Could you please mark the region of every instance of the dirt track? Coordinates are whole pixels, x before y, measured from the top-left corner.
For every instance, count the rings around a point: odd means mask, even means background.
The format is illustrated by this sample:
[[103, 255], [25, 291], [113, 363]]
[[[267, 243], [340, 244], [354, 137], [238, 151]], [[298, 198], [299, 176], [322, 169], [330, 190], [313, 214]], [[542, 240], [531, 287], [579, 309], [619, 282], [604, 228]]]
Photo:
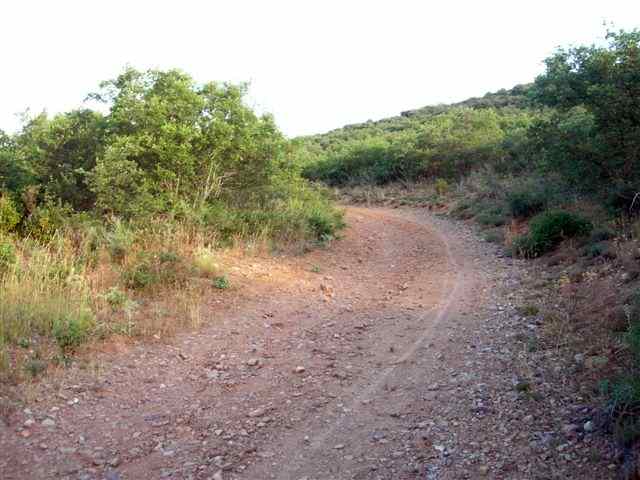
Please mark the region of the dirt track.
[[[543, 435], [558, 428], [553, 418], [541, 418], [545, 404], [533, 405], [512, 387], [518, 378], [518, 353], [510, 351], [509, 331], [529, 326], [516, 324], [498, 304], [518, 277], [514, 266], [493, 256], [492, 247], [478, 243], [467, 230], [451, 226], [422, 211], [349, 208], [346, 237], [326, 249], [302, 257], [278, 259], [271, 281], [252, 286], [223, 307], [211, 304], [209, 325], [197, 333], [180, 335], [171, 344], [139, 344], [118, 353], [101, 356], [104, 367], [99, 374], [78, 372], [63, 381], [58, 396], [29, 406], [30, 411], [14, 413], [9, 426], [0, 425], [0, 470], [2, 479], [257, 479], [325, 480], [333, 479], [581, 478], [608, 479], [612, 473], [577, 459], [566, 461]], [[320, 266], [320, 273], [310, 273], [310, 265]]]

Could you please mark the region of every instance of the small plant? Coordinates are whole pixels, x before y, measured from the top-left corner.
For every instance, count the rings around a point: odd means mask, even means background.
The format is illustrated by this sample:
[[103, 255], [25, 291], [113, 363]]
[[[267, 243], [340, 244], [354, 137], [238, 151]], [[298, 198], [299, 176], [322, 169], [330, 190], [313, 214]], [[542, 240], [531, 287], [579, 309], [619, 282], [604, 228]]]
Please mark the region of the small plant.
[[145, 252], [139, 253], [135, 261], [122, 270], [122, 277], [127, 287], [140, 290], [158, 284], [167, 286], [180, 284], [186, 281], [188, 273], [185, 263], [180, 255], [172, 251], [164, 251], [155, 255], [151, 253]]
[[59, 347], [64, 355], [72, 352], [81, 344], [85, 341], [89, 334], [90, 330], [94, 323], [94, 319], [93, 314], [89, 311], [81, 311], [74, 314], [69, 313], [55, 320], [53, 327], [53, 334]]
[[542, 194], [529, 189], [524, 190], [508, 192], [506, 200], [509, 212], [514, 218], [527, 218], [543, 210], [546, 205], [546, 201]]
[[126, 293], [121, 290], [117, 287], [111, 287], [108, 292], [103, 295], [104, 300], [108, 303], [114, 313], [115, 312], [124, 309], [128, 302], [130, 301]]
[[12, 243], [4, 242], [0, 242], [0, 275], [7, 272], [16, 264], [17, 258], [15, 248]]
[[218, 276], [213, 279], [213, 283], [214, 287], [218, 289], [223, 290], [229, 289], [231, 285], [230, 282], [226, 276], [222, 275], [223, 276]]
[[449, 192], [449, 188], [450, 188], [448, 183], [445, 179], [439, 178], [435, 181], [434, 187], [436, 192], [439, 196], [442, 196]]
[[215, 253], [210, 249], [206, 248], [202, 248], [196, 252], [193, 260], [194, 266], [199, 274], [209, 277], [215, 275], [220, 269], [220, 265], [217, 263]]
[[47, 362], [39, 358], [31, 358], [25, 363], [24, 367], [27, 372], [33, 379], [42, 373], [47, 369]]
[[311, 267], [311, 272], [316, 273], [320, 273], [321, 271], [321, 269], [319, 265], [315, 264]]
[[591, 233], [590, 238], [590, 242], [595, 243], [606, 241], [615, 238], [615, 233], [611, 230], [605, 227], [595, 228]]
[[180, 262], [181, 261], [181, 257], [176, 252], [172, 251], [163, 251], [158, 255], [158, 259], [161, 264], [176, 264]]
[[132, 231], [120, 220], [116, 219], [113, 223], [112, 230], [105, 235], [106, 246], [111, 258], [115, 263], [122, 264], [134, 243], [135, 237]]
[[545, 212], [534, 217], [530, 224], [530, 230], [528, 234], [515, 239], [513, 245], [514, 250], [522, 256], [531, 258], [539, 256], [551, 250], [564, 239], [579, 236], [587, 235], [592, 229], [592, 223], [578, 215], [565, 211], [558, 210]]
[[133, 289], [143, 289], [157, 282], [158, 278], [156, 273], [153, 269], [149, 260], [143, 257], [123, 271], [122, 276], [126, 286]]
[[539, 309], [537, 306], [529, 304], [525, 304], [527, 305], [523, 305], [516, 308], [517, 312], [522, 316], [526, 317], [530, 317], [537, 316], [539, 313]]
[[483, 212], [476, 216], [476, 220], [482, 225], [496, 227], [504, 225], [506, 222], [506, 218], [501, 213]]
[[608, 242], [600, 242], [589, 245], [585, 248], [585, 255], [591, 258], [595, 258], [603, 256], [610, 257], [615, 253], [611, 252], [607, 243]]
[[308, 219], [308, 223], [316, 238], [322, 242], [330, 241], [333, 237], [336, 231], [336, 225], [335, 220], [323, 212], [317, 211], [312, 214]]
[[18, 340], [18, 346], [24, 349], [28, 349], [29, 348], [31, 344], [28, 338], [23, 337]]
[[7, 195], [0, 194], [0, 234], [4, 233], [8, 233], [14, 230], [21, 220], [21, 216], [10, 197]]
[[59, 229], [63, 227], [73, 212], [71, 208], [60, 201], [55, 201], [51, 199], [47, 199], [44, 203], [36, 208], [27, 219], [25, 225], [25, 231], [32, 237], [44, 243], [50, 241]]
[[496, 243], [498, 244], [503, 243], [504, 239], [504, 234], [499, 230], [491, 230], [493, 231], [488, 231], [484, 236], [484, 240], [490, 243]]

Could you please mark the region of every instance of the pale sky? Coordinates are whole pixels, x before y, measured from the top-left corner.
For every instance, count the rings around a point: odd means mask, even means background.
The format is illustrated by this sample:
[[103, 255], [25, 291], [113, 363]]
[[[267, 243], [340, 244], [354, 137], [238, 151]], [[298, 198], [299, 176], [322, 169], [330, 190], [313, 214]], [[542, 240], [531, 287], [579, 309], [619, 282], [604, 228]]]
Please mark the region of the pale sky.
[[81, 106], [86, 94], [97, 89], [98, 82], [115, 77], [127, 64], [137, 68], [180, 68], [200, 82], [213, 80], [251, 83], [249, 102], [256, 109], [273, 113], [280, 128], [289, 136], [322, 132], [347, 124], [396, 115], [403, 110], [464, 99], [530, 81], [542, 71], [542, 60], [560, 45], [591, 43], [603, 37], [605, 21], [625, 30], [640, 27], [640, 2], [633, 0], [539, 0], [535, 1], [449, 0], [428, 1], [324, 0], [271, 1], [267, 0], [200, 1], [94, 0], [5, 0], [0, 11], [0, 128], [14, 132], [20, 124], [16, 114], [27, 110], [54, 113]]

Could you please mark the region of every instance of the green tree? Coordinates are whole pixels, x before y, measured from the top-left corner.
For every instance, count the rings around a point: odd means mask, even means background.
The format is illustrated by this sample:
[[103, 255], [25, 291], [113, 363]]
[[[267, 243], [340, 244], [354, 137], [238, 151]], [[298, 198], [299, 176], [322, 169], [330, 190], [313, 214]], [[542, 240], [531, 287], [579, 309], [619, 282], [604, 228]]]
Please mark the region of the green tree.
[[[133, 162], [145, 185], [146, 190], [168, 208], [176, 199], [186, 199], [194, 205], [200, 205], [217, 198], [238, 202], [254, 199], [283, 167], [286, 159], [286, 143], [270, 116], [258, 117], [243, 103], [246, 86], [214, 83], [198, 85], [186, 74], [177, 70], [140, 72], [130, 69], [115, 79], [101, 84], [101, 91], [91, 97], [108, 103], [111, 108], [107, 121], [108, 136], [112, 139], [101, 162], [99, 177], [114, 169], [107, 166], [108, 162]], [[110, 203], [100, 196], [109, 192], [100, 188], [96, 177], [93, 190], [99, 196], [98, 203], [104, 208]]]
[[95, 200], [93, 193], [88, 186], [87, 175], [94, 167], [97, 159], [104, 147], [104, 118], [100, 113], [89, 110], [77, 110], [57, 115], [50, 119], [43, 113], [30, 120], [16, 138], [17, 163], [27, 165], [37, 179], [45, 188], [46, 193], [67, 203], [78, 210], [86, 210], [92, 208]]
[[17, 146], [14, 137], [8, 135], [4, 131], [0, 130], [0, 191], [5, 190], [10, 192], [17, 196], [27, 185], [35, 182], [28, 170], [19, 160], [17, 150]]
[[593, 45], [559, 50], [546, 61], [546, 72], [536, 79], [533, 95], [540, 104], [556, 108], [558, 113], [548, 121], [541, 123], [531, 132], [544, 157], [545, 164], [560, 171], [575, 185], [584, 189], [604, 190], [614, 185], [620, 191], [624, 191], [626, 186], [631, 187], [640, 180], [640, 31], [607, 32], [607, 44], [602, 46]]

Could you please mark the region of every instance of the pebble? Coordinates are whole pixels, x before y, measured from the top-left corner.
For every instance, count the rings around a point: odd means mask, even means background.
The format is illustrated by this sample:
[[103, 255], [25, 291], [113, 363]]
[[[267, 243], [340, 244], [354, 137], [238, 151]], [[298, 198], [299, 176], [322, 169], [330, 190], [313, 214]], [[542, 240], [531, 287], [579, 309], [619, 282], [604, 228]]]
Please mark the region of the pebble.
[[51, 418], [47, 418], [41, 422], [41, 425], [48, 428], [52, 428], [56, 426], [56, 422], [52, 419]]
[[294, 369], [294, 373], [301, 374], [299, 373], [304, 373], [306, 370], [306, 368], [302, 366], [298, 366]]
[[252, 418], [260, 417], [264, 415], [266, 412], [267, 411], [263, 408], [258, 408], [248, 413], [248, 416]]

